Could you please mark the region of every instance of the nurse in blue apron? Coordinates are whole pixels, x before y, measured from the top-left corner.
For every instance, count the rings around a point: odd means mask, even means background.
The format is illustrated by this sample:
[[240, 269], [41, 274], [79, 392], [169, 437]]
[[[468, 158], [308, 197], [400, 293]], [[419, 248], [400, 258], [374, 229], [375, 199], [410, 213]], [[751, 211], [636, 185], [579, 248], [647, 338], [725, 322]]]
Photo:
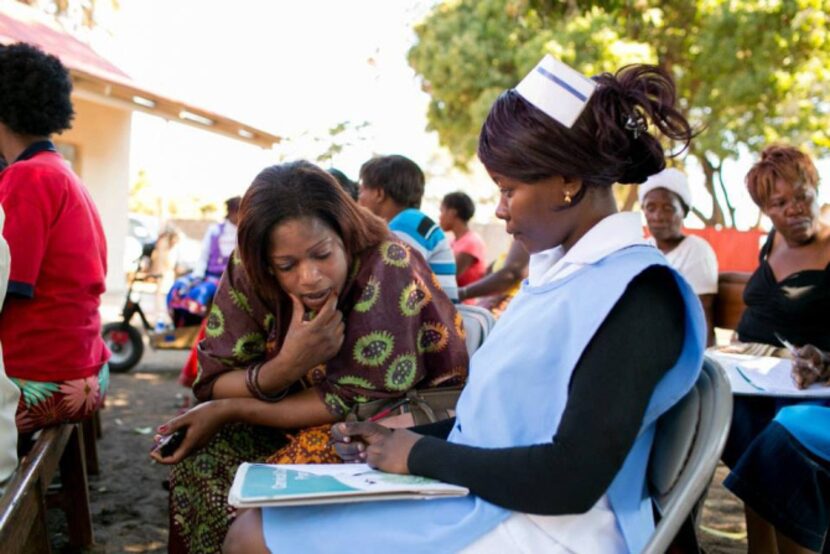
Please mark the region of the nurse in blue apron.
[[701, 369], [706, 328], [699, 300], [683, 278], [669, 266], [657, 249], [643, 242], [639, 214], [619, 213], [610, 187], [615, 183], [641, 183], [666, 166], [658, 134], [687, 147], [693, 132], [675, 107], [676, 89], [669, 74], [655, 66], [636, 65], [589, 79], [547, 55], [516, 88], [504, 92], [493, 105], [480, 133], [478, 155], [501, 194], [496, 215], [505, 222], [506, 230], [531, 253], [528, 279], [471, 361], [470, 375], [453, 419], [427, 426], [394, 430], [370, 422], [337, 424], [332, 432], [339, 453], [347, 461], [364, 461], [384, 471], [422, 475], [469, 487], [471, 494], [464, 498], [246, 510], [233, 525], [224, 544], [224, 552], [620, 552], [641, 552], [654, 528], [645, 475], [657, 419], [692, 387]]

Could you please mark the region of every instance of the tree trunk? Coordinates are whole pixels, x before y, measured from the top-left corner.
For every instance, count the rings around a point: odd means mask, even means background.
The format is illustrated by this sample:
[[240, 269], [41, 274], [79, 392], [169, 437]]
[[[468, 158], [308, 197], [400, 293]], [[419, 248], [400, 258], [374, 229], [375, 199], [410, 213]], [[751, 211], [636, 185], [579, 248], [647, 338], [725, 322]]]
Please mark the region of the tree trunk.
[[712, 206], [712, 216], [703, 220], [707, 226], [724, 225], [724, 215], [716, 196], [714, 179], [715, 173], [715, 168], [704, 155], [695, 155], [702, 167], [705, 179], [704, 184], [708, 193], [710, 194]]
[[716, 172], [718, 178], [719, 184], [724, 196], [724, 200], [727, 209], [729, 213], [730, 217], [731, 226], [735, 228], [735, 209], [731, 202], [728, 190], [724, 182], [722, 173], [723, 165], [722, 160], [717, 167]]

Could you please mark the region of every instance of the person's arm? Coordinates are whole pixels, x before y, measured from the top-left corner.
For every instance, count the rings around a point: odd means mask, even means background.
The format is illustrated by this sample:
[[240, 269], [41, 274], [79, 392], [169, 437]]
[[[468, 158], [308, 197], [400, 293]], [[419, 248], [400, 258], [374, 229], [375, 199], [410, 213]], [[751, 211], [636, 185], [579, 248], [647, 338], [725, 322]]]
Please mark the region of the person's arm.
[[711, 346], [715, 344], [714, 321], [714, 305], [716, 294], [702, 294], [697, 296], [701, 302], [705, 316], [707, 325], [707, 346]]
[[209, 261], [212, 241], [214, 235], [218, 233], [219, 229], [217, 225], [215, 223], [209, 227], [202, 240], [201, 251], [199, 258], [193, 266], [192, 275], [199, 278], [205, 278], [207, 267]]
[[[685, 308], [673, 278], [664, 268], [646, 270], [632, 282], [584, 351], [572, 377], [570, 394], [559, 427], [550, 443], [504, 449], [485, 449], [454, 444], [432, 437], [419, 438], [407, 457], [409, 472], [465, 486], [482, 498], [511, 510], [548, 515], [580, 513], [590, 509], [607, 489], [624, 461], [639, 432], [643, 416], [654, 389], [667, 370], [673, 366], [682, 348], [684, 333], [678, 322]], [[649, 316], [643, 318], [643, 306], [648, 306]]]
[[514, 240], [507, 254], [504, 265], [498, 270], [469, 285], [459, 289], [460, 300], [502, 293], [508, 291], [526, 277], [529, 259], [529, 255], [525, 248], [519, 242]]
[[24, 168], [13, 164], [4, 170], [3, 187], [0, 191], [0, 203], [7, 214], [14, 215], [6, 219], [3, 231], [3, 235], [8, 245], [11, 259], [10, 273], [6, 294], [8, 300], [15, 302], [32, 299], [35, 295], [35, 287], [46, 252], [49, 233], [57, 212], [55, 203], [61, 195], [53, 190], [60, 185], [58, 177], [48, 175], [37, 178]]
[[188, 412], [176, 417], [159, 427], [160, 438], [185, 429], [185, 435], [179, 447], [167, 457], [163, 457], [157, 449], [152, 452], [151, 457], [157, 461], [167, 464], [176, 464], [191, 452], [202, 447], [226, 424], [238, 422], [281, 429], [295, 429], [327, 424], [336, 421], [319, 396], [316, 390], [309, 388], [291, 395], [276, 403], [265, 402], [252, 398], [231, 398], [212, 401], [200, 404]]
[[456, 271], [456, 275], [460, 276], [475, 262], [476, 258], [470, 254], [465, 252], [461, 252], [456, 254], [455, 253]]

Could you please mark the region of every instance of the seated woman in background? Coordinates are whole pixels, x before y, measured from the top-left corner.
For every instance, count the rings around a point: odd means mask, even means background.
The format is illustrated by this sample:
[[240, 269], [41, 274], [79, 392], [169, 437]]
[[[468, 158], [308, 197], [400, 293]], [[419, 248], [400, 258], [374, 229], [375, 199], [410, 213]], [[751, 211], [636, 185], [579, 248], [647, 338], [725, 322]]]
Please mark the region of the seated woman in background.
[[454, 237], [451, 246], [456, 262], [456, 271], [458, 287], [463, 287], [480, 279], [484, 276], [486, 269], [486, 246], [480, 235], [469, 228], [469, 222], [475, 212], [475, 205], [472, 199], [466, 194], [460, 191], [447, 194], [443, 199], [440, 208], [439, 224], [444, 231], [452, 231]]
[[[800, 347], [799, 352], [830, 351], [830, 327], [827, 316], [830, 312], [830, 227], [818, 217], [817, 191], [819, 179], [816, 169], [809, 156], [794, 147], [774, 145], [764, 150], [760, 161], [753, 166], [746, 178], [748, 190], [753, 200], [774, 225], [760, 254], [760, 266], [751, 277], [744, 292], [746, 308], [737, 329], [740, 341], [782, 347], [775, 333]], [[723, 458], [727, 465], [739, 472], [739, 468], [765, 463], [759, 458], [762, 448], [749, 448], [754, 439], [767, 429], [780, 409], [799, 401], [760, 396], [735, 396], [732, 425]], [[765, 520], [771, 517], [770, 510], [758, 510], [748, 502], [746, 511], [749, 547], [751, 552], [767, 552], [766, 547], [775, 542], [774, 530]], [[787, 526], [779, 519], [774, 522], [800, 544], [815, 546], [809, 530], [798, 519]], [[783, 460], [779, 464], [766, 466], [767, 475], [798, 475], [799, 467], [788, 467]], [[826, 511], [821, 511], [819, 517], [826, 532]]]
[[322, 552], [337, 544], [355, 552], [640, 552], [654, 528], [651, 502], [644, 496], [646, 468], [657, 419], [691, 388], [700, 371], [705, 339], [705, 324], [698, 300], [686, 282], [643, 237], [639, 214], [618, 213], [611, 187], [614, 182], [639, 183], [665, 166], [663, 147], [646, 125], [688, 146], [690, 126], [675, 109], [675, 87], [669, 75], [659, 67], [636, 65], [590, 80], [548, 56], [516, 89], [503, 93], [494, 104], [481, 131], [478, 155], [502, 194], [496, 214], [531, 254], [530, 277], [472, 359], [470, 378], [458, 402], [456, 418], [438, 424], [394, 431], [370, 422], [336, 424], [334, 433], [340, 455], [390, 472], [421, 475], [468, 487], [472, 494], [463, 498], [245, 510], [233, 525], [224, 546], [226, 552]]
[[0, 319], [0, 339], [6, 374], [21, 391], [15, 420], [22, 439], [39, 429], [57, 424], [82, 421], [90, 417], [103, 405], [109, 383], [109, 351], [101, 335], [100, 303], [105, 289], [107, 261], [106, 238], [98, 211], [88, 190], [49, 138], [70, 128], [73, 116], [72, 79], [68, 69], [55, 57], [25, 43], [0, 46], [0, 156], [11, 164], [0, 173], [0, 202], [7, 215], [2, 234], [11, 252], [9, 281]]
[[[424, 259], [390, 234], [384, 222], [356, 205], [329, 174], [306, 161], [265, 168], [256, 178], [243, 198], [240, 215], [238, 255], [231, 258], [208, 316], [206, 339], [199, 344], [199, 376], [194, 385], [194, 394], [203, 403], [159, 428], [164, 435], [186, 428], [182, 445], [170, 456], [152, 453], [157, 462], [177, 464], [171, 472], [171, 551], [217, 552], [233, 515], [225, 500], [237, 466], [242, 462], [271, 460], [289, 463], [339, 462], [330, 442], [330, 424], [343, 419], [358, 404], [377, 399], [395, 399], [412, 389], [456, 385], [465, 382], [468, 360], [460, 316], [435, 281]], [[184, 457], [207, 444], [199, 453]]]
[[216, 290], [220, 278], [237, 243], [237, 227], [239, 210], [241, 199], [238, 195], [225, 200], [226, 216], [222, 222], [211, 225], [203, 238], [201, 254], [191, 273], [176, 280], [167, 294], [167, 304], [170, 317], [176, 327], [198, 325], [206, 315]]
[[706, 316], [709, 335], [708, 344], [714, 344], [713, 312], [715, 296], [718, 290], [718, 265], [715, 252], [706, 240], [693, 235], [685, 235], [682, 228], [684, 219], [688, 214], [693, 200], [685, 174], [674, 168], [668, 168], [650, 177], [639, 189], [639, 200], [651, 236], [651, 240], [666, 257], [669, 263], [684, 276], [700, 299]]
[[748, 190], [753, 200], [773, 226], [760, 253], [760, 265], [750, 278], [744, 293], [746, 308], [737, 330], [740, 341], [780, 346], [776, 332], [792, 343], [799, 345], [811, 344], [823, 350], [830, 350], [830, 327], [827, 323], [827, 315], [830, 311], [830, 226], [819, 217], [818, 194], [819, 176], [810, 157], [794, 147], [773, 145], [764, 150], [760, 161], [753, 166], [746, 178]]

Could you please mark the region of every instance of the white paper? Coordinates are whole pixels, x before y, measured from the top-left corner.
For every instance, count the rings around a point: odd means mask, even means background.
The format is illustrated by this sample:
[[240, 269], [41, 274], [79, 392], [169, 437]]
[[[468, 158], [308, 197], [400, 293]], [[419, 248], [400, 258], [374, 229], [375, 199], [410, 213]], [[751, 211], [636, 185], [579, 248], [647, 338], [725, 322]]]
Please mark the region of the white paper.
[[734, 394], [788, 397], [830, 397], [830, 387], [816, 383], [806, 389], [799, 389], [793, 381], [791, 371], [793, 360], [766, 356], [755, 356], [740, 354], [723, 353], [716, 350], [708, 350], [707, 355], [720, 363], [726, 372]]

